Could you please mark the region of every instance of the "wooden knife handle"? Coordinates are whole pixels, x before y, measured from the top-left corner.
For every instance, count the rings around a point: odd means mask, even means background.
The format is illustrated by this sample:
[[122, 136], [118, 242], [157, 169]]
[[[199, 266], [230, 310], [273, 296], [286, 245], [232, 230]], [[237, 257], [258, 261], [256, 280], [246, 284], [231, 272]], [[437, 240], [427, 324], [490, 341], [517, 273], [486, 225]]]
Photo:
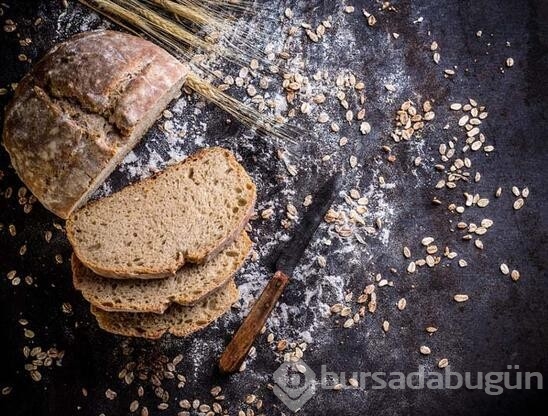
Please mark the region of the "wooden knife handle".
[[247, 316], [230, 342], [223, 353], [219, 361], [219, 369], [221, 373], [228, 374], [238, 371], [246, 357], [251, 347], [261, 330], [282, 293], [289, 281], [289, 277], [281, 271], [277, 271], [265, 288]]

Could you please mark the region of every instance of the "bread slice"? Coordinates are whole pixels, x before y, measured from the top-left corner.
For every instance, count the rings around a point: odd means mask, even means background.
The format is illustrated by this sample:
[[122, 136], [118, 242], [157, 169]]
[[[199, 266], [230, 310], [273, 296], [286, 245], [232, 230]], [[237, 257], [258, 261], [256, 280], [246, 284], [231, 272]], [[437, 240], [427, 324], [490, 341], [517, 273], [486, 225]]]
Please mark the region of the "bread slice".
[[110, 312], [104, 311], [92, 305], [91, 310], [95, 316], [100, 327], [109, 332], [120, 335], [153, 339], [157, 339], [167, 332], [179, 337], [185, 336], [205, 327], [214, 321], [230, 309], [231, 305], [239, 299], [239, 292], [233, 280], [228, 284], [214, 292], [194, 306], [184, 306], [176, 304], [171, 305], [164, 314], [142, 313]]
[[181, 163], [171, 166], [155, 176], [129, 186], [114, 194], [89, 204], [71, 215], [66, 224], [67, 235], [79, 260], [87, 267], [101, 276], [117, 278], [161, 278], [173, 275], [187, 262], [201, 264], [213, 257], [239, 236], [253, 211], [256, 197], [256, 188], [245, 170], [228, 150], [219, 148], [211, 148], [201, 150]]
[[203, 265], [188, 265], [180, 269], [175, 276], [163, 279], [145, 280], [132, 279], [126, 280], [118, 280], [106, 278], [97, 275], [87, 268], [73, 255], [72, 262], [73, 282], [76, 289], [81, 291], [85, 299], [95, 306], [103, 310], [113, 312], [136, 312], [163, 313], [172, 302], [186, 306], [195, 304], [220, 287], [225, 285], [230, 278], [240, 269], [251, 249], [252, 243], [246, 233], [242, 232], [239, 238], [215, 257]]
[[3, 143], [11, 158], [11, 162], [20, 178], [45, 207], [65, 220], [72, 211], [83, 205], [146, 132], [171, 100], [177, 97], [190, 68], [154, 44], [138, 37], [115, 31], [93, 31], [77, 35], [51, 49], [19, 83], [13, 99], [6, 109], [3, 133]]

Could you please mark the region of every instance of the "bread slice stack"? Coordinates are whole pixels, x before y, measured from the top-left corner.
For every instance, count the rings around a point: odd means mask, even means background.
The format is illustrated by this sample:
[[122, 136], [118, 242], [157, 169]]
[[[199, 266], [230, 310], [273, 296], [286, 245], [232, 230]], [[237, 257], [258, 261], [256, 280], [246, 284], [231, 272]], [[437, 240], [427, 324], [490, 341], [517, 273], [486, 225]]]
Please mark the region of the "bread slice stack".
[[251, 249], [251, 242], [244, 229], [253, 211], [256, 197], [256, 188], [245, 170], [228, 150], [217, 148], [203, 149], [179, 164], [169, 167], [159, 174], [127, 187], [109, 197], [90, 203], [69, 216], [66, 226], [68, 238], [74, 249], [72, 264], [74, 285], [91, 304], [91, 310], [101, 328], [116, 334], [156, 339], [167, 333], [179, 336], [185, 336], [208, 325], [230, 309], [240, 295], [232, 277], [243, 264]]

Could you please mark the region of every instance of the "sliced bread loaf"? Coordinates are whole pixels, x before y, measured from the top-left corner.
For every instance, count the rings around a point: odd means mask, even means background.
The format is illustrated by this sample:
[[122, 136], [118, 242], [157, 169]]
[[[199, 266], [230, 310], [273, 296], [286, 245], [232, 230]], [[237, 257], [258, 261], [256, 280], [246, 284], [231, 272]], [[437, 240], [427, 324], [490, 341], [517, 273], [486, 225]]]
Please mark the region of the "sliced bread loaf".
[[117, 278], [160, 278], [175, 274], [186, 262], [203, 263], [217, 254], [239, 236], [253, 211], [256, 197], [256, 188], [245, 170], [228, 150], [219, 148], [211, 148], [201, 150], [181, 163], [169, 167], [157, 175], [127, 187], [108, 197], [91, 203], [71, 215], [66, 224], [67, 235], [79, 260], [87, 267], [101, 276]]
[[79, 34], [56, 46], [44, 56], [18, 85], [14, 98], [6, 109], [3, 133], [3, 143], [10, 155], [12, 164], [21, 179], [46, 208], [64, 219], [74, 210], [84, 204], [146, 132], [169, 102], [179, 94], [190, 68], [154, 44], [138, 37], [115, 31], [94, 31]]
[[203, 265], [188, 265], [178, 270], [175, 276], [162, 279], [146, 280], [134, 279], [122, 280], [105, 278], [94, 273], [83, 265], [74, 254], [72, 259], [73, 281], [75, 288], [81, 291], [85, 299], [102, 310], [113, 312], [138, 312], [163, 313], [172, 302], [186, 306], [195, 304], [226, 283], [243, 264], [251, 249], [252, 243], [246, 233], [242, 232], [239, 238], [215, 257]]
[[239, 292], [233, 280], [228, 284], [214, 292], [194, 306], [185, 306], [174, 304], [169, 307], [164, 314], [144, 313], [110, 312], [104, 311], [94, 306], [90, 309], [95, 316], [100, 327], [105, 330], [114, 334], [152, 339], [158, 339], [165, 333], [170, 333], [179, 337], [185, 336], [205, 327], [214, 321], [230, 309], [231, 305], [239, 299]]

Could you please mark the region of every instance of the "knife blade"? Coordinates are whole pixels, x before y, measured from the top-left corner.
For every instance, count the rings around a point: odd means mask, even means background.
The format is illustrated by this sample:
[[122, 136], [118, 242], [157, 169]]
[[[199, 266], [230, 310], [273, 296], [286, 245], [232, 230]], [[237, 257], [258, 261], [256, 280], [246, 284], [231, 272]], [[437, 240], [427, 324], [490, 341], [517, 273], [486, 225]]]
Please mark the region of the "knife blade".
[[333, 201], [340, 186], [341, 178], [340, 174], [336, 174], [329, 178], [315, 195], [312, 203], [295, 232], [291, 240], [284, 244], [275, 265], [275, 273], [253, 306], [251, 310], [237, 331], [221, 356], [219, 362], [219, 369], [222, 374], [229, 374], [238, 371], [254, 342], [288, 283], [289, 279], [304, 253], [310, 241]]
[[278, 258], [275, 263], [275, 271], [283, 271], [286, 275], [291, 276], [295, 268], [301, 259], [311, 239], [332, 203], [340, 186], [341, 178], [340, 174], [336, 174], [327, 180], [314, 196], [313, 201], [304, 217], [301, 223], [295, 231], [293, 237], [285, 244], [281, 250]]

